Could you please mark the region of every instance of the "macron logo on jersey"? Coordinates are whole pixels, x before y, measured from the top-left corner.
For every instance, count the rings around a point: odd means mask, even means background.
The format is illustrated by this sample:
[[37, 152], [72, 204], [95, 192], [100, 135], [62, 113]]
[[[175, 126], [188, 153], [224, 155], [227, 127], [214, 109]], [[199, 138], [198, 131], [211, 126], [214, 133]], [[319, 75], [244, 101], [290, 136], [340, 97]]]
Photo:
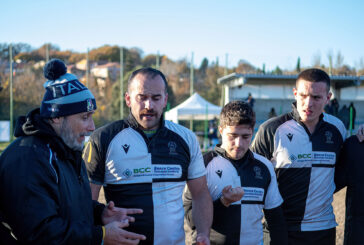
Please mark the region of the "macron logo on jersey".
[[130, 145], [125, 144], [121, 146], [123, 147], [123, 148], [126, 154], [127, 154], [130, 147]]
[[287, 136], [290, 141], [292, 141], [293, 135], [294, 134], [288, 133]]
[[216, 173], [221, 179], [222, 176], [222, 170], [217, 170]]

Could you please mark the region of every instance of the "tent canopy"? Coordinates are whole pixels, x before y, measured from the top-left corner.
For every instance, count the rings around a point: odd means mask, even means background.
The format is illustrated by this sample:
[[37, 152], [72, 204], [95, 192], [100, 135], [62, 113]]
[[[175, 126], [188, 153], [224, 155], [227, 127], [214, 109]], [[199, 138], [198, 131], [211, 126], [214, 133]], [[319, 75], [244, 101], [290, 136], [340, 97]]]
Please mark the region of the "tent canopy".
[[[206, 119], [211, 120], [219, 116], [221, 111], [221, 107], [215, 105], [207, 101], [203, 98], [197, 93], [194, 93], [192, 96], [179, 105], [170, 110], [165, 113], [165, 119], [170, 120], [178, 124], [178, 120], [204, 120]], [[207, 114], [207, 119], [206, 117]]]

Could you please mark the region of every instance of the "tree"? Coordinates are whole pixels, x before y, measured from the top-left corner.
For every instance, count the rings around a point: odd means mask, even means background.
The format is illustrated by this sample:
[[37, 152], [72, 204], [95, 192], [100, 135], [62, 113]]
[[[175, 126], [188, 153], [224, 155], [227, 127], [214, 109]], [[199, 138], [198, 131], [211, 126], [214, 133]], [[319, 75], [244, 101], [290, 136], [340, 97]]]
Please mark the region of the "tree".
[[[16, 120], [20, 115], [24, 115], [30, 111], [30, 110], [40, 106], [40, 102], [41, 102], [44, 91], [43, 84], [45, 80], [41, 71], [35, 71], [30, 64], [23, 68], [23, 72], [15, 75], [13, 81], [13, 96], [14, 106], [13, 108], [14, 112], [13, 116]], [[10, 91], [9, 78], [8, 75], [2, 83], [3, 89], [0, 93], [0, 120], [9, 120], [9, 97]]]
[[104, 45], [104, 46], [89, 51], [89, 59], [92, 61], [99, 61], [118, 62], [120, 59], [120, 48], [117, 46], [116, 45], [112, 46], [108, 45]]
[[275, 70], [272, 71], [272, 74], [278, 75], [282, 75], [283, 73], [279, 66], [276, 66]]
[[301, 70], [300, 57], [298, 57], [296, 67], [296, 72], [299, 73], [300, 73]]
[[238, 62], [238, 66], [235, 68], [235, 72], [238, 73], [256, 73], [257, 69], [247, 61], [245, 60], [241, 60]]
[[355, 76], [356, 74], [356, 73], [355, 69], [351, 69], [348, 65], [342, 65], [340, 68], [336, 69], [336, 73], [339, 75], [344, 75], [348, 76], [351, 75]]
[[138, 48], [132, 48], [130, 49], [124, 49], [125, 58], [124, 61], [125, 69], [126, 71], [130, 71], [135, 69], [142, 64], [141, 61], [141, 56], [143, 52]]
[[316, 68], [321, 66], [321, 56], [320, 52], [317, 52], [317, 53], [313, 55], [312, 59], [313, 63], [313, 66], [316, 67]]
[[207, 67], [205, 79], [201, 82], [196, 84], [195, 88], [198, 93], [204, 98], [214, 104], [219, 105], [220, 103], [222, 88], [220, 84], [217, 84], [217, 79], [222, 76], [223, 76], [224, 72], [224, 68], [219, 66], [215, 63], [213, 63]]
[[74, 64], [84, 59], [86, 59], [86, 54], [84, 53], [71, 53], [71, 55], [68, 60], [68, 61], [70, 64]]
[[343, 67], [344, 58], [340, 51], [338, 51], [336, 59], [336, 68], [339, 69], [342, 65]]
[[[156, 62], [157, 56], [153, 54], [151, 54], [146, 56], [142, 59], [141, 63], [143, 67], [154, 67], [156, 66]], [[159, 65], [161, 62], [161, 56], [159, 56]]]
[[333, 74], [332, 73], [333, 67], [333, 58], [334, 54], [333, 56], [333, 51], [330, 49], [327, 54], [327, 56], [329, 63], [329, 75]]
[[359, 76], [360, 76], [364, 75], [364, 59], [362, 56], [359, 61], [358, 69], [357, 74]]
[[206, 71], [208, 67], [209, 62], [207, 58], [204, 58], [201, 63], [199, 70], [199, 73], [204, 77], [206, 75]]
[[[14, 43], [16, 44], [12, 44], [12, 48], [13, 56], [14, 57], [21, 53], [26, 52], [31, 52], [32, 49], [30, 45], [25, 43]], [[9, 59], [9, 45], [11, 44], [4, 43], [0, 43], [0, 59], [7, 60]]]

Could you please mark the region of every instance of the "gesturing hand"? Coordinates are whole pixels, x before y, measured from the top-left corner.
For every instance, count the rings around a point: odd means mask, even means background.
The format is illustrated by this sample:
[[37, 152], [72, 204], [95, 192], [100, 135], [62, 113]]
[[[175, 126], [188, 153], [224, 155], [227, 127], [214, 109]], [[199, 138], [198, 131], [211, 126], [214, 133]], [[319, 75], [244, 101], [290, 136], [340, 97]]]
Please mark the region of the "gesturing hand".
[[128, 209], [115, 207], [114, 201], [110, 201], [105, 208], [102, 214], [102, 221], [105, 225], [110, 223], [114, 221], [118, 221], [119, 222], [127, 220], [129, 222], [134, 222], [135, 218], [127, 215], [135, 214], [139, 214], [143, 213], [143, 209]]
[[224, 187], [222, 191], [221, 202], [227, 207], [232, 203], [241, 200], [244, 194], [244, 191], [242, 187], [238, 187], [232, 188], [232, 186], [230, 185], [225, 187]]
[[129, 232], [121, 228], [123, 228], [129, 226], [128, 220], [126, 219], [122, 222], [118, 222], [116, 221], [112, 222], [105, 226], [105, 232], [106, 232], [104, 240], [104, 245], [112, 245], [116, 244], [121, 245], [127, 245], [138, 244], [140, 240], [144, 240], [147, 238], [143, 235], [138, 234], [131, 232]]

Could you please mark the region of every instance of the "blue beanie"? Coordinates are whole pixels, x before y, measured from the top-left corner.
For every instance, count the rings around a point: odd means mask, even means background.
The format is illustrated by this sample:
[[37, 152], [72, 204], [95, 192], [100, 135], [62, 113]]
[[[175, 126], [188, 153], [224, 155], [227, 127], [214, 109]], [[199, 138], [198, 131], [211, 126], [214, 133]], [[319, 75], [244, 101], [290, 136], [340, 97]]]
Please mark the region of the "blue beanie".
[[75, 75], [68, 73], [65, 65], [60, 59], [52, 59], [44, 66], [44, 76], [49, 80], [42, 85], [45, 87], [46, 91], [43, 98], [40, 110], [41, 117], [50, 118], [61, 117], [78, 113], [92, 111], [96, 109], [96, 102], [92, 92], [80, 82]]

